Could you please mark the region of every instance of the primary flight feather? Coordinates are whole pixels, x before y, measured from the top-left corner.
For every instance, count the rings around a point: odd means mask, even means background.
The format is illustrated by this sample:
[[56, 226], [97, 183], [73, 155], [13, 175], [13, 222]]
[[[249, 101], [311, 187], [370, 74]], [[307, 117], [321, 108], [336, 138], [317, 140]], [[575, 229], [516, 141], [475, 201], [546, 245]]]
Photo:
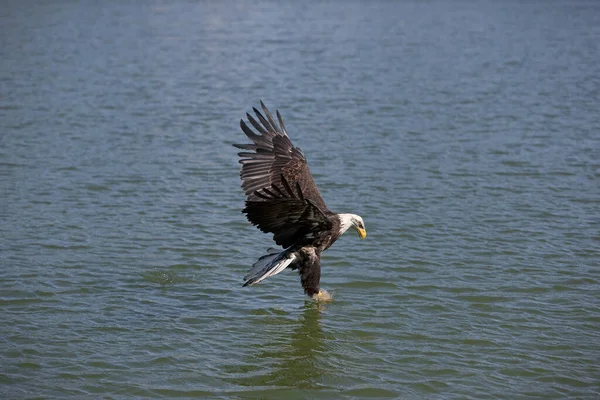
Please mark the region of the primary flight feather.
[[323, 200], [310, 172], [306, 158], [300, 149], [293, 146], [280, 113], [276, 111], [277, 123], [262, 101], [260, 103], [263, 113], [253, 107], [256, 118], [247, 113], [247, 119], [252, 128], [242, 119], [239, 126], [252, 143], [246, 144], [233, 144], [243, 152], [238, 153], [240, 157], [242, 186], [246, 195], [244, 212], [250, 222], [264, 232], [273, 234], [273, 240], [284, 249], [279, 250], [271, 249], [255, 263], [246, 276], [244, 286], [256, 284], [288, 268], [299, 271], [304, 292], [310, 297], [317, 297], [324, 292], [320, 288], [320, 254], [327, 249], [350, 227], [354, 228], [362, 240], [367, 235], [362, 218], [354, 214], [337, 214], [330, 211]]

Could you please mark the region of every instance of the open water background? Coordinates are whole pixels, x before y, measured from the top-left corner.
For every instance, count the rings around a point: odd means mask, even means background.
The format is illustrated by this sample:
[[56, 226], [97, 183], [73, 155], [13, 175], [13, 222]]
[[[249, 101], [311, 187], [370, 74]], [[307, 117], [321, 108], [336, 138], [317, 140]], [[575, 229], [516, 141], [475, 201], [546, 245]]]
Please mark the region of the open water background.
[[[332, 398], [600, 398], [600, 3], [596, 1], [405, 1], [255, 2], [3, 1], [0, 17], [0, 398], [157, 398], [166, 397], [327, 399]], [[256, 287], [240, 289], [244, 273], [272, 242], [244, 220], [235, 143], [244, 140], [237, 121], [261, 99], [282, 112], [294, 143], [303, 149], [330, 210], [362, 214], [369, 234], [364, 242], [349, 232], [324, 254], [322, 286], [334, 293], [334, 301], [321, 307], [304, 297], [295, 273], [285, 272]]]

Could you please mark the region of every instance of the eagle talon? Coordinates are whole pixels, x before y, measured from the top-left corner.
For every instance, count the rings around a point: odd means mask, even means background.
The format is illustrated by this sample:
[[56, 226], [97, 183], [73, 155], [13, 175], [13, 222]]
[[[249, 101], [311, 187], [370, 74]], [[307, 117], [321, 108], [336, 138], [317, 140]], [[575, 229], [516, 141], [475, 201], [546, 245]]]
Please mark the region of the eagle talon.
[[328, 302], [332, 301], [333, 298], [331, 294], [325, 290], [321, 289], [320, 288], [319, 292], [313, 295], [312, 298], [318, 302]]

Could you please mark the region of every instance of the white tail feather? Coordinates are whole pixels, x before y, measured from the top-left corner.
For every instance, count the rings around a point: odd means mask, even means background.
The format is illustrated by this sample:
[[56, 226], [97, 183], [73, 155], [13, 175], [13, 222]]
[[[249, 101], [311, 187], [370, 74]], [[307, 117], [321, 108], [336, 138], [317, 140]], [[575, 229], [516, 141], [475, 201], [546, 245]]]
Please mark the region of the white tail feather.
[[269, 277], [276, 275], [285, 269], [296, 259], [296, 255], [293, 253], [289, 253], [285, 250], [280, 252], [275, 252], [275, 249], [268, 249], [268, 254], [261, 257], [259, 259], [247, 273], [244, 278], [245, 281], [244, 286], [257, 284]]
[[272, 262], [279, 256], [279, 252], [275, 253], [268, 252], [269, 254], [260, 257], [258, 261], [254, 263], [251, 269], [247, 273], [244, 277], [244, 280], [248, 280], [250, 279], [264, 269], [268, 265]]

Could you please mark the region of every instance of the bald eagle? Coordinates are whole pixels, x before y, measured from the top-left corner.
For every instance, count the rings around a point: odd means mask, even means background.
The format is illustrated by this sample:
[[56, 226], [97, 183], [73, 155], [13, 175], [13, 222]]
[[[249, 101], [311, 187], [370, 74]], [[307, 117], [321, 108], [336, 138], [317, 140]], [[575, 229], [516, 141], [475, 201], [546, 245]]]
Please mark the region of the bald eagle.
[[267, 254], [259, 258], [244, 278], [245, 282], [242, 286], [254, 285], [288, 268], [299, 271], [302, 286], [306, 295], [317, 298], [325, 291], [320, 291], [320, 277], [321, 273], [320, 258], [321, 253], [328, 248], [349, 228], [355, 229], [362, 240], [367, 236], [363, 220], [360, 216], [353, 214], [335, 214], [327, 208], [310, 172], [306, 158], [300, 148], [293, 146], [279, 111], [276, 111], [278, 124], [261, 100], [260, 104], [265, 115], [253, 107], [256, 118], [246, 112], [247, 119], [256, 132], [249, 127], [244, 120], [240, 120], [240, 128], [253, 143], [233, 145], [243, 151], [238, 154], [242, 165], [240, 174], [246, 197], [245, 207], [242, 211], [250, 222], [264, 232], [273, 234], [273, 240], [284, 249], [269, 249]]

